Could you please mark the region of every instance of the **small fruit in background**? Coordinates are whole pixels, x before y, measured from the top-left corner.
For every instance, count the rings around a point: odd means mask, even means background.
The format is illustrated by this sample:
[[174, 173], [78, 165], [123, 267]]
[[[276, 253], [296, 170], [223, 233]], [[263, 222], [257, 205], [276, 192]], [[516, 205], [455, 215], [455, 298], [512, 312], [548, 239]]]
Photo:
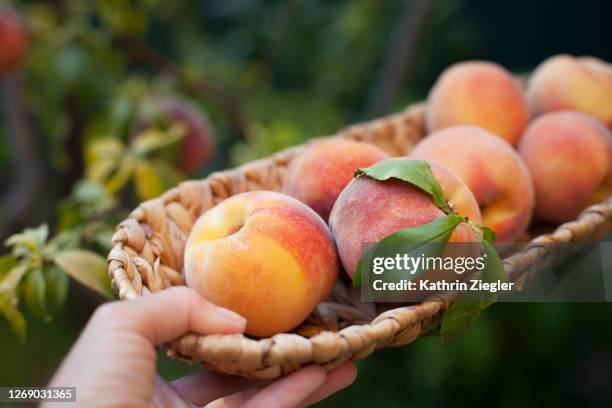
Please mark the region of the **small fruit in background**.
[[296, 199], [279, 193], [267, 191], [239, 193], [204, 213], [194, 225], [185, 247], [184, 269], [187, 284], [215, 304], [235, 311], [247, 319], [246, 333], [256, 336], [268, 336], [291, 330], [301, 323], [324, 298], [330, 293], [338, 274], [338, 260], [330, 233], [325, 223], [314, 211]]
[[608, 127], [612, 127], [612, 65], [594, 57], [575, 57], [568, 55], [557, 55], [542, 62], [535, 70], [529, 80], [527, 90], [527, 95], [531, 111], [535, 115], [558, 110], [572, 110], [584, 113], [599, 119]]
[[519, 143], [519, 152], [527, 166], [533, 179], [536, 195], [536, 217], [542, 220], [557, 223], [568, 221], [576, 218], [580, 211], [597, 199], [601, 199], [612, 194], [612, 137], [609, 130], [600, 122], [593, 118], [577, 112], [561, 111], [544, 114], [534, 120], [526, 130]]
[[287, 172], [282, 192], [296, 198], [310, 206], [326, 221], [339, 194], [351, 180], [357, 168], [367, 167], [390, 156], [386, 153], [372, 144], [341, 139], [332, 139], [315, 141], [309, 144], [292, 162]]
[[7, 6], [0, 6], [0, 76], [4, 75], [12, 71], [19, 65], [23, 58], [28, 47], [28, 36], [25, 27], [16, 12]]
[[[379, 181], [365, 176], [361, 176], [353, 179], [341, 193], [331, 212], [329, 224], [336, 243], [341, 261], [347, 273], [353, 278], [359, 261], [367, 247], [400, 230], [426, 224], [445, 214], [426, 192], [404, 181], [394, 179]], [[434, 164], [430, 166], [434, 176], [441, 186], [445, 197], [458, 213], [477, 223], [481, 223], [481, 217], [477, 202], [469, 188], [455, 176], [445, 169]], [[450, 242], [478, 242], [474, 233], [467, 225], [459, 225], [450, 238]], [[400, 158], [391, 158], [384, 161], [407, 160]]]
[[142, 108], [137, 117], [135, 127], [137, 131], [152, 126], [165, 128], [177, 123], [183, 124], [185, 128], [183, 137], [178, 146], [178, 152], [173, 152], [180, 170], [187, 174], [192, 174], [209, 164], [214, 155], [216, 147], [214, 131], [213, 127], [205, 113], [195, 104], [182, 97], [176, 96], [165, 95], [161, 96], [153, 96], [143, 102]]
[[437, 80], [428, 96], [425, 117], [428, 133], [457, 125], [475, 125], [490, 131], [514, 145], [518, 140], [529, 119], [528, 107], [522, 91], [510, 72], [501, 66], [494, 63], [482, 61], [470, 61], [455, 64], [445, 70]]
[[528, 227], [534, 207], [534, 187], [526, 166], [512, 147], [488, 131], [474, 126], [455, 126], [431, 134], [417, 144], [410, 154], [411, 158], [428, 160], [444, 167], [461, 179], [472, 191], [480, 207], [484, 224], [496, 232], [497, 241], [513, 241], [520, 237]]

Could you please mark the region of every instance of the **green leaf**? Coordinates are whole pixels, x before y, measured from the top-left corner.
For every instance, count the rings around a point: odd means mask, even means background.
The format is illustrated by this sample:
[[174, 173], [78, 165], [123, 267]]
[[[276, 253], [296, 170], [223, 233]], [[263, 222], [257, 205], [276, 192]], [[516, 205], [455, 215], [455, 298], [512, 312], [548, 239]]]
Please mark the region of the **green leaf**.
[[495, 242], [496, 238], [496, 233], [491, 229], [483, 225], [482, 225], [478, 228], [480, 228], [482, 235], [482, 239], [486, 242], [491, 244]]
[[9, 295], [5, 293], [0, 293], [0, 314], [4, 315], [4, 316], [9, 323], [13, 332], [16, 334], [21, 342], [25, 341], [27, 328], [25, 320], [23, 316], [17, 307], [17, 298], [13, 295]]
[[48, 306], [52, 314], [56, 314], [61, 309], [65, 302], [68, 293], [69, 281], [68, 275], [63, 270], [56, 266], [45, 268], [44, 273], [46, 284], [46, 298]]
[[0, 282], [1, 282], [5, 275], [13, 268], [17, 265], [17, 261], [16, 258], [9, 254], [5, 255], [0, 257]]
[[55, 235], [48, 243], [45, 248], [45, 255], [51, 257], [52, 257], [54, 252], [65, 249], [70, 249], [74, 248], [78, 246], [80, 242], [80, 230], [75, 228], [76, 229], [70, 229], [64, 230]]
[[43, 224], [36, 228], [29, 228], [24, 230], [24, 233], [30, 236], [39, 247], [42, 247], [45, 243], [49, 235], [49, 229], [47, 224]]
[[406, 251], [414, 251], [426, 245], [433, 243], [447, 243], [455, 229], [465, 218], [451, 214], [435, 219], [429, 223], [410, 228], [403, 229], [396, 232], [379, 241], [368, 249], [361, 257], [356, 269], [355, 275], [353, 279], [353, 284], [356, 288], [361, 285], [362, 264], [365, 264], [370, 257], [378, 244], [402, 244]]
[[496, 234], [493, 230], [488, 227], [474, 222], [469, 219], [468, 223], [477, 233], [480, 242], [482, 243], [483, 241], [491, 244], [495, 242], [496, 238]]
[[57, 252], [54, 257], [55, 263], [73, 278], [85, 286], [108, 298], [113, 298], [113, 293], [111, 287], [110, 279], [107, 272], [107, 263], [102, 257], [95, 253], [85, 250], [75, 249], [73, 250], [66, 250]]
[[131, 168], [133, 164], [129, 154], [126, 154], [127, 150], [123, 144], [118, 138], [111, 137], [96, 140], [87, 147], [85, 158], [87, 166], [86, 171], [86, 178], [95, 182], [103, 183], [111, 193], [118, 191], [127, 181], [131, 174]]
[[486, 258], [484, 262], [485, 266], [481, 276], [481, 279], [486, 282], [495, 282], [499, 280], [503, 281], [507, 281], [507, 276], [505, 270], [497, 252], [492, 244], [483, 238], [481, 241]]
[[61, 201], [57, 210], [59, 218], [57, 230], [73, 229], [80, 226], [89, 219], [96, 218], [117, 207], [116, 199], [112, 196], [105, 186], [100, 182], [85, 179], [76, 183], [70, 195]]
[[[472, 302], [459, 299], [444, 314], [440, 332], [440, 340], [442, 345], [447, 345], [453, 342], [464, 333], [467, 328], [479, 317], [483, 310], [497, 301], [497, 293], [485, 292], [478, 301]], [[489, 282], [506, 281], [507, 277], [501, 261], [493, 245], [487, 241], [486, 234], [484, 230], [480, 240], [485, 258], [484, 264], [484, 268], [480, 277], [483, 282]]]
[[91, 204], [108, 199], [109, 195], [107, 191], [101, 183], [95, 181], [89, 180], [84, 180], [77, 182], [72, 191], [71, 195], [77, 203]]
[[104, 184], [110, 193], [114, 194], [123, 188], [130, 179], [134, 170], [135, 162], [135, 158], [131, 155], [125, 155], [121, 160], [115, 172], [108, 179]]
[[112, 158], [102, 158], [98, 159], [87, 166], [86, 173], [86, 178], [94, 182], [102, 182], [110, 177], [110, 176], [117, 166], [119, 159]]
[[426, 161], [409, 159], [393, 159], [379, 162], [369, 167], [355, 170], [355, 177], [363, 175], [382, 181], [387, 180], [392, 178], [404, 181], [414, 185], [430, 195], [438, 207], [448, 214], [453, 213], [444, 196], [442, 189], [440, 185], [432, 173], [430, 165]]
[[[23, 230], [23, 232], [13, 235], [5, 241], [5, 245], [11, 247], [16, 247], [15, 249], [23, 248], [27, 250], [26, 252], [36, 252], [43, 247], [47, 239], [49, 231], [47, 224], [43, 224], [36, 228], [27, 228]], [[18, 251], [20, 256], [24, 253], [22, 251]]]
[[139, 199], [146, 200], [154, 198], [159, 196], [166, 190], [165, 185], [161, 176], [155, 168], [148, 162], [144, 160], [139, 160], [135, 166], [134, 177], [134, 185]]
[[119, 139], [112, 137], [108, 137], [100, 139], [91, 142], [87, 147], [85, 157], [88, 166], [93, 164], [98, 161], [107, 159], [113, 161], [115, 161], [122, 156], [125, 150], [125, 146]]
[[179, 124], [174, 125], [165, 131], [154, 128], [150, 128], [136, 136], [132, 144], [133, 151], [140, 156], [143, 156], [156, 150], [158, 150], [176, 143], [183, 138], [187, 130], [185, 126], [179, 123]]
[[20, 263], [15, 266], [4, 276], [0, 282], [0, 294], [5, 293], [13, 293], [22, 279], [25, 275], [28, 270], [28, 265], [25, 263]]
[[11, 268], [4, 272], [0, 281], [0, 312], [7, 320], [11, 326], [12, 330], [16, 333], [22, 342], [25, 340], [26, 332], [26, 324], [22, 314], [17, 308], [18, 300], [16, 294], [17, 287], [28, 270], [28, 265], [24, 262], [19, 263], [15, 260], [10, 261], [6, 257], [2, 257], [1, 268]]
[[50, 315], [47, 311], [45, 299], [46, 289], [46, 284], [42, 269], [36, 269], [37, 270], [32, 270], [27, 273], [23, 283], [23, 292], [26, 303], [32, 312], [45, 319], [49, 319]]

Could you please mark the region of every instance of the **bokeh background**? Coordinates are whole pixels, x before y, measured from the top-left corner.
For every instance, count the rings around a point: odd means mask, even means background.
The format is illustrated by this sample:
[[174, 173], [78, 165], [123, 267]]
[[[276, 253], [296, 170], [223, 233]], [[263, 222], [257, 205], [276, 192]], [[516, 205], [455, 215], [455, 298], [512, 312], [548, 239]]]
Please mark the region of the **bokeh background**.
[[[467, 59], [493, 60], [518, 73], [528, 72], [544, 58], [559, 53], [596, 56], [612, 62], [612, 2], [588, 0], [572, 1], [324, 0], [177, 0], [47, 1], [9, 1], [29, 30], [30, 46], [23, 62], [14, 73], [2, 77], [3, 115], [0, 121], [0, 178], [2, 196], [1, 239], [44, 222], [65, 248], [82, 248], [104, 256], [113, 225], [141, 200], [159, 193], [182, 179], [202, 177], [213, 171], [237, 165], [318, 136], [332, 133], [345, 125], [400, 110], [410, 103], [422, 100], [440, 72], [454, 62]], [[457, 342], [443, 349], [435, 336], [425, 337], [405, 348], [385, 350], [359, 363], [359, 378], [353, 386], [319, 405], [324, 406], [577, 406], [609, 406], [612, 402], [612, 304], [575, 304], [496, 304]], [[28, 330], [21, 341], [6, 320], [0, 317], [0, 385], [45, 385], [102, 296], [71, 280], [65, 303], [50, 319], [20, 287], [16, 290]], [[205, 127], [217, 145], [214, 155], [185, 170], [180, 145], [186, 136], [169, 123], [153, 124], [142, 119], [160, 95], [182, 98], [208, 117], [212, 128]], [[159, 372], [170, 379], [198, 370], [160, 357]], [[47, 296], [64, 297], [47, 282]], [[149, 148], [136, 147], [139, 136], [149, 142]], [[57, 265], [52, 264], [40, 267], [46, 273]]]

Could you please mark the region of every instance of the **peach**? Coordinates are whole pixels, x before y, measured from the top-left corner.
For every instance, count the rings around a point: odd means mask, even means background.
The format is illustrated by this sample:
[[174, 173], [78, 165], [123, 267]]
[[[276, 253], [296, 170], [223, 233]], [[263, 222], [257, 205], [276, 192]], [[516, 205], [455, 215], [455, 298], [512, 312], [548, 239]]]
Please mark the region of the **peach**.
[[284, 183], [283, 192], [298, 199], [313, 208], [323, 219], [327, 220], [335, 201], [340, 193], [353, 177], [355, 169], [369, 166], [388, 157], [387, 153], [372, 144], [341, 139], [327, 139], [312, 142], [294, 159], [289, 168]]
[[233, 310], [248, 319], [246, 333], [255, 336], [268, 336], [291, 330], [301, 323], [312, 311], [316, 305], [329, 295], [336, 279], [339, 267], [333, 241], [326, 225], [318, 215], [304, 204], [293, 198], [279, 193], [267, 191], [240, 193], [228, 199], [204, 213], [196, 222], [190, 234], [185, 247], [184, 271], [187, 285], [217, 305]]
[[607, 126], [612, 128], [612, 65], [594, 57], [575, 57], [568, 55], [557, 55], [546, 60], [537, 67], [528, 82], [527, 96], [531, 111], [536, 115], [547, 112], [562, 110], [572, 110], [581, 112], [597, 118]]
[[526, 130], [519, 143], [519, 152], [528, 167], [534, 182], [536, 195], [536, 216], [540, 219], [551, 222], [558, 223], [575, 219], [581, 210], [589, 204], [612, 194], [612, 137], [609, 130], [595, 119], [581, 113], [569, 111], [560, 111], [545, 114], [535, 119]]
[[[341, 193], [331, 212], [329, 224], [336, 243], [341, 261], [347, 273], [353, 278], [358, 263], [366, 247], [388, 236], [401, 229], [413, 227], [428, 223], [445, 214], [438, 208], [428, 194], [416, 187], [404, 181], [393, 179], [385, 181], [378, 181], [366, 176], [360, 176], [353, 179]], [[440, 184], [447, 199], [454, 206], [458, 213], [468, 217], [476, 222], [481, 222], [480, 212], [476, 200], [466, 185], [448, 171], [436, 165], [432, 165], [432, 172]], [[451, 242], [473, 242], [476, 237], [470, 228], [465, 225], [461, 225], [452, 233]], [[385, 160], [408, 160], [400, 157]]]
[[8, 6], [4, 6], [0, 8], [0, 75], [9, 73], [14, 70], [17, 65], [21, 62], [28, 47], [28, 37], [25, 29], [18, 15]]
[[527, 104], [521, 89], [510, 73], [502, 67], [494, 63], [481, 61], [470, 61], [456, 64], [446, 69], [438, 79], [428, 96], [425, 117], [427, 129], [431, 132], [457, 125], [472, 125], [479, 126], [490, 131], [514, 145], [517, 141], [528, 122], [529, 116]]
[[486, 130], [473, 126], [456, 126], [432, 133], [415, 146], [409, 157], [420, 159], [429, 160], [446, 168], [462, 180], [472, 191], [480, 207], [484, 224], [495, 231], [498, 241], [514, 241], [527, 229], [532, 216], [534, 204], [534, 188], [527, 168], [519, 156], [510, 145]]
[[182, 123], [186, 128], [186, 132], [179, 144], [179, 151], [174, 155], [181, 171], [189, 174], [200, 170], [210, 162], [215, 152], [215, 141], [214, 130], [208, 118], [202, 110], [194, 104], [186, 99], [175, 95], [156, 95], [143, 103], [142, 109], [136, 121], [136, 130], [140, 130], [150, 126], [159, 126], [164, 127], [176, 123]]

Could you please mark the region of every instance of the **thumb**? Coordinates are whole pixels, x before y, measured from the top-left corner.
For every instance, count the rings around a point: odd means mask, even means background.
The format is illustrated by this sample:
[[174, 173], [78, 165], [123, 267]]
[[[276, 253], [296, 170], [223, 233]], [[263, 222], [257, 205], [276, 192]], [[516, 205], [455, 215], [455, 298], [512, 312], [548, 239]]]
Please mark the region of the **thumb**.
[[99, 309], [93, 317], [98, 320], [115, 321], [120, 320], [122, 329], [144, 336], [147, 340], [156, 345], [170, 341], [190, 332], [195, 332], [199, 334], [227, 334], [243, 332], [246, 326], [246, 321], [243, 317], [232, 311], [215, 305], [202, 297], [195, 291], [183, 286], [176, 286], [139, 299], [113, 302], [106, 304]]

